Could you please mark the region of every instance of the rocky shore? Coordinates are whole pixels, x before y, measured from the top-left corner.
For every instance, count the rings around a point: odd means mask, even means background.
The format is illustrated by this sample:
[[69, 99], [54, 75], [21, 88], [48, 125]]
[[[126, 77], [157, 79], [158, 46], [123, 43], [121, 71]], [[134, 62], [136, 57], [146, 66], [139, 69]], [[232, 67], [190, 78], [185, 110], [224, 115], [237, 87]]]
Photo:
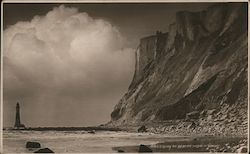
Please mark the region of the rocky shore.
[[[196, 140], [195, 144], [199, 143], [202, 144], [206, 144], [216, 143], [218, 146], [210, 146], [206, 145], [206, 149], [202, 148], [198, 150], [204, 151], [211, 152], [241, 152], [245, 153], [247, 150], [247, 139], [248, 127], [247, 108], [247, 104], [243, 101], [239, 101], [239, 102], [231, 105], [223, 103], [220, 108], [209, 110], [203, 110], [199, 112], [193, 112], [187, 114], [185, 119], [173, 120], [160, 121], [156, 121], [148, 123], [142, 123], [134, 125], [124, 125], [118, 126], [122, 129], [132, 132], [144, 132], [156, 134], [163, 134], [171, 136], [185, 136], [193, 138]], [[168, 152], [172, 152], [176, 150], [182, 151], [189, 150], [191, 149], [188, 149], [178, 148]], [[161, 143], [160, 145], [168, 146], [172, 144], [167, 142], [165, 143]], [[194, 144], [193, 141], [188, 141], [190, 142], [184, 144]], [[168, 149], [167, 148], [162, 151], [168, 151]], [[184, 143], [176, 143], [180, 145]], [[109, 126], [113, 124], [110, 122]], [[198, 149], [192, 149], [190, 150], [197, 150]], [[153, 150], [159, 150], [158, 148]]]
[[[221, 109], [205, 110], [200, 112], [197, 119], [193, 119], [173, 120], [166, 121], [165, 123], [159, 123], [161, 122], [153, 123], [148, 125], [148, 131], [155, 133], [168, 133], [172, 135], [196, 135], [198, 134], [202, 135], [225, 136], [247, 136], [248, 127], [247, 114], [247, 104], [243, 103], [238, 104], [234, 104], [231, 106], [224, 104], [222, 105]], [[240, 110], [236, 105], [237, 106], [241, 106]]]

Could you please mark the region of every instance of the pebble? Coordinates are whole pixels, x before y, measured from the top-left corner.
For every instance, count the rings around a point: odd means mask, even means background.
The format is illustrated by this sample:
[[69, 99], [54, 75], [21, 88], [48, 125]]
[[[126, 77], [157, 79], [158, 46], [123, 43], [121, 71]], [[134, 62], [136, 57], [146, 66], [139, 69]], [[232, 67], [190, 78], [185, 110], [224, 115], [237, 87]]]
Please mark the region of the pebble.
[[[232, 107], [234, 106], [229, 107], [228, 105], [224, 105], [220, 111], [216, 113], [214, 109], [214, 111], [209, 111], [208, 109], [208, 114], [201, 119], [193, 120], [197, 126], [193, 128], [190, 126], [190, 122], [186, 122], [183, 120], [170, 121], [168, 122], [173, 122], [173, 125], [163, 126], [158, 126], [158, 130], [153, 127], [149, 129], [150, 132], [159, 133], [164, 133], [172, 135], [180, 135], [178, 136], [188, 135], [190, 136], [200, 134], [204, 135], [205, 134], [215, 136], [229, 136], [227, 135], [234, 136], [247, 136], [248, 129], [247, 126], [248, 123], [247, 114], [239, 114], [241, 113], [245, 113], [244, 109], [243, 108], [241, 112], [236, 112], [238, 109], [238, 107]], [[212, 152], [236, 152], [241, 150], [242, 151], [247, 150], [244, 148], [247, 144], [247, 140], [241, 140], [238, 144], [234, 145], [230, 145], [229, 143], [222, 147], [215, 149], [206, 149]]]

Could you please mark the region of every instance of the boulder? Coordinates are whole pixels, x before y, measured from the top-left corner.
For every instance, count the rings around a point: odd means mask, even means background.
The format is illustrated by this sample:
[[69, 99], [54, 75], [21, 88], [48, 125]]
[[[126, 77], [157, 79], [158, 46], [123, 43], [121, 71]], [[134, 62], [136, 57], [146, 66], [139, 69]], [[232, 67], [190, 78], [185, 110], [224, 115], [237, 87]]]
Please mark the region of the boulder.
[[119, 152], [117, 153], [124, 153], [125, 151], [120, 149], [116, 150]]
[[207, 110], [207, 115], [211, 115], [211, 114], [215, 113], [216, 110], [214, 109], [210, 109], [212, 110]]
[[147, 130], [146, 126], [142, 125], [144, 126], [141, 126], [140, 129], [139, 127], [137, 131], [140, 132], [147, 132]]
[[227, 117], [227, 115], [222, 115], [220, 118], [220, 120], [225, 120]]
[[28, 141], [27, 143], [26, 141], [26, 148], [40, 148], [41, 146], [39, 142], [32, 142]]
[[207, 118], [208, 121], [211, 121], [213, 119], [212, 115], [208, 115]]
[[237, 153], [247, 153], [247, 151], [248, 151], [246, 146], [242, 147], [241, 146], [238, 150], [237, 148]]
[[47, 148], [42, 148], [44, 149], [40, 149], [34, 152], [35, 153], [54, 153], [51, 149]]
[[200, 114], [199, 111], [194, 111], [186, 114], [186, 119], [198, 119]]
[[191, 122], [190, 126], [189, 124], [187, 128], [190, 129], [192, 129], [196, 127], [196, 124], [193, 122]]
[[204, 117], [206, 114], [206, 110], [204, 110], [200, 112], [200, 116]]
[[145, 145], [141, 144], [139, 147], [139, 151], [137, 152], [153, 152], [152, 149]]
[[88, 133], [93, 134], [95, 134], [95, 130], [90, 130], [92, 131], [88, 131]]

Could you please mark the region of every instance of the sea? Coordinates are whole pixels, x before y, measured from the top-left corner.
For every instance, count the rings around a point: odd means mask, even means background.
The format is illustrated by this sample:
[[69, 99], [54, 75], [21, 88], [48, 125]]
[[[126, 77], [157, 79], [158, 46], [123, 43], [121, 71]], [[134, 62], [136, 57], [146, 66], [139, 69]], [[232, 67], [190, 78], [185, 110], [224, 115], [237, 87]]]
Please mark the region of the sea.
[[246, 140], [246, 137], [236, 137], [198, 136], [194, 137], [188, 136], [169, 136], [169, 134], [140, 133], [127, 132], [123, 131], [97, 131], [90, 133], [87, 131], [48, 131], [14, 130], [3, 130], [3, 153], [32, 153], [39, 149], [27, 149], [25, 144], [29, 141], [34, 142], [38, 142], [41, 144], [41, 148], [48, 148], [57, 153], [117, 153], [119, 149], [125, 152], [130, 152], [135, 153], [139, 151], [139, 146], [143, 144], [147, 146], [153, 150], [153, 152], [211, 152], [211, 149], [228, 152], [233, 152], [232, 148], [237, 146], [242, 139]]
[[148, 145], [153, 145], [160, 142], [164, 142], [164, 140], [168, 137], [161, 134], [141, 133], [120, 132], [110, 131], [96, 131], [95, 134], [91, 134], [85, 131], [19, 131], [8, 130], [3, 132], [3, 153], [30, 153], [34, 152], [34, 149], [25, 149], [26, 142], [31, 141], [39, 142], [41, 144], [41, 148], [49, 148], [53, 151], [57, 153], [83, 153], [87, 152], [87, 153], [91, 152], [98, 153], [107, 153], [118, 152], [113, 148], [117, 147], [130, 146], [137, 146], [141, 144]]

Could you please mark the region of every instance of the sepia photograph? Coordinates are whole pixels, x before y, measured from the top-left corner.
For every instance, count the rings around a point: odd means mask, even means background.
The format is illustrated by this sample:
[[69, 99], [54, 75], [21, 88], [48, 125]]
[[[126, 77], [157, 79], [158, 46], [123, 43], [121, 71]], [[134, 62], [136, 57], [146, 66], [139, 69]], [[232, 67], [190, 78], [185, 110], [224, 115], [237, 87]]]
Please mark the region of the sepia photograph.
[[41, 1], [23, 1], [3, 0], [1, 4], [1, 123], [1, 147], [0, 153], [139, 153], [233, 153], [249, 153], [249, 130], [248, 79], [248, 1], [166, 1], [131, 1], [111, 1], [107, 0], [71, 1], [49, 0]]

